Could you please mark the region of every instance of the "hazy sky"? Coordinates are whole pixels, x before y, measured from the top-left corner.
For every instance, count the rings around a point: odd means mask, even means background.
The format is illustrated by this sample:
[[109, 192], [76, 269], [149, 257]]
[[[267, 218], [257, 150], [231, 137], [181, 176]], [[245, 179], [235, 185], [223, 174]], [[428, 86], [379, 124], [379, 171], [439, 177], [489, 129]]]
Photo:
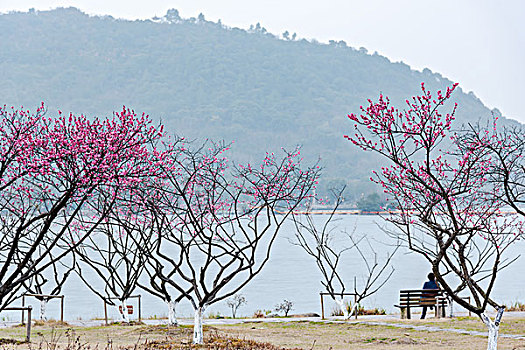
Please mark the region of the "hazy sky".
[[109, 14], [117, 18], [142, 19], [164, 15], [168, 8], [177, 8], [182, 17], [196, 17], [201, 11], [209, 21], [221, 19], [224, 24], [234, 27], [246, 28], [258, 22], [270, 32], [279, 34], [287, 30], [291, 33], [296, 32], [299, 38], [314, 38], [322, 42], [330, 40], [345, 40], [349, 46], [367, 48], [371, 54], [376, 51], [394, 61], [402, 61], [417, 69], [429, 68], [456, 82], [466, 91], [472, 91], [490, 108], [498, 107], [505, 116], [525, 122], [525, 113], [522, 105], [525, 80], [525, 19], [525, 0], [447, 0], [433, 1], [411, 0], [326, 0], [322, 1], [302, 0], [143, 0], [0, 0], [0, 13], [15, 10], [26, 11], [30, 8], [45, 10], [62, 6], [74, 6], [90, 14]]

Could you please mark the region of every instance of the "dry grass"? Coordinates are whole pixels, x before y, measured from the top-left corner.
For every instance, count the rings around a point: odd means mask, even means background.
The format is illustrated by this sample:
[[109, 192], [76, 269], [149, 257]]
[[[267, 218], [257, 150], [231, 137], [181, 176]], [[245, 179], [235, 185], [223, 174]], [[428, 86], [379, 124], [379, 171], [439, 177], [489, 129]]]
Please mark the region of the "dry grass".
[[[291, 321], [280, 323], [267, 323], [261, 322], [205, 327], [205, 344], [200, 346], [192, 345], [192, 327], [184, 326], [179, 327], [136, 325], [111, 325], [107, 327], [73, 327], [47, 323], [33, 327], [32, 344], [10, 343], [0, 343], [0, 350], [19, 350], [23, 349], [42, 350], [96, 350], [210, 349], [246, 349], [250, 350], [311, 349], [404, 349], [408, 348], [419, 349], [486, 349], [486, 337], [443, 332], [418, 331], [391, 326], [375, 326], [359, 323], [324, 323]], [[419, 320], [398, 321], [402, 323], [484, 331], [484, 325], [476, 318], [458, 318], [457, 319]], [[500, 333], [525, 334], [525, 319], [504, 319]], [[20, 327], [0, 329], [0, 338], [20, 340], [24, 338], [26, 328]], [[525, 349], [525, 340], [499, 338], [499, 349]]]
[[39, 326], [58, 327], [69, 327], [69, 324], [66, 322], [55, 320], [45, 320], [47, 321], [39, 320], [35, 320], [31, 322], [33, 326]]
[[[291, 348], [296, 347], [307, 349], [330, 349], [335, 350], [342, 349], [404, 349], [408, 348], [421, 349], [486, 349], [487, 343], [486, 337], [460, 334], [448, 332], [438, 332], [420, 331], [389, 326], [374, 326], [357, 323], [342, 323], [332, 324], [305, 322], [291, 322], [289, 323], [255, 323], [216, 327], [222, 332], [239, 337], [245, 337], [259, 341], [267, 341], [279, 347]], [[500, 338], [498, 349], [520, 349], [525, 350], [525, 340]], [[525, 320], [520, 320], [518, 329], [525, 327]], [[451, 328], [443, 324], [439, 324], [443, 328]]]
[[[267, 342], [257, 341], [250, 339], [233, 337], [222, 333], [216, 330], [206, 332], [203, 345], [193, 345], [189, 342], [184, 342], [178, 343], [172, 340], [157, 341], [148, 343], [142, 348], [147, 350], [162, 349], [160, 350], [191, 349], [228, 349], [235, 350], [233, 349], [254, 350], [281, 350], [282, 348], [273, 345]], [[294, 349], [298, 350], [302, 349]]]
[[524, 303], [517, 301], [515, 302], [510, 304], [510, 306], [506, 306], [505, 312], [519, 311], [525, 311], [525, 303]]
[[[386, 311], [385, 309], [374, 307], [376, 308], [366, 309], [360, 305], [358, 305], [357, 310], [357, 314], [358, 316], [369, 315], [386, 315]], [[333, 316], [343, 316], [343, 313], [339, 307], [335, 306], [331, 309], [330, 315]], [[349, 303], [345, 303], [347, 309], [349, 313], [352, 311], [352, 307]]]
[[107, 327], [62, 327], [41, 322], [34, 326], [32, 342], [28, 344], [16, 339], [24, 337], [25, 328], [15, 327], [0, 330], [0, 334], [8, 338], [0, 338], [0, 349], [5, 350], [37, 349], [42, 350], [147, 350], [160, 349], [164, 350], [195, 349], [228, 349], [233, 350], [237, 349], [256, 350], [279, 350], [282, 349], [266, 342], [260, 342], [250, 339], [233, 337], [210, 327], [204, 327], [204, 345], [192, 345], [192, 327], [183, 326], [179, 327], [113, 324]]

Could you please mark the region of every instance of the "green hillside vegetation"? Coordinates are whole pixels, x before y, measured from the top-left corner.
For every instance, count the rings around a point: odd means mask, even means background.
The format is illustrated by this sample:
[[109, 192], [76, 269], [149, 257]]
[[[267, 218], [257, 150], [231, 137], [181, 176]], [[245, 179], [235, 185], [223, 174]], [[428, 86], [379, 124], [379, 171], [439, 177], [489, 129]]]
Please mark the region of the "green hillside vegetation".
[[[171, 10], [162, 18], [139, 21], [118, 20], [111, 17], [91, 17], [74, 8], [63, 8], [44, 12], [12, 13], [0, 15], [0, 36], [3, 47], [0, 53], [0, 64], [3, 82], [0, 86], [0, 101], [8, 105], [34, 109], [43, 100], [53, 114], [56, 110], [102, 116], [127, 105], [139, 113], [145, 112], [164, 122], [170, 132], [190, 138], [206, 138], [236, 142], [231, 155], [242, 161], [258, 159], [267, 151], [279, 152], [281, 147], [292, 148], [299, 144], [303, 147], [303, 155], [311, 162], [320, 157], [325, 171], [320, 190], [336, 185], [347, 184], [350, 197], [356, 199], [378, 190], [369, 182], [370, 170], [378, 164], [378, 158], [360, 151], [343, 139], [343, 135], [352, 132], [352, 124], [346, 116], [382, 92], [398, 104], [419, 91], [421, 81], [431, 90], [444, 89], [453, 82], [427, 69], [422, 72], [413, 70], [405, 63], [393, 63], [383, 56], [347, 46], [344, 42], [319, 43], [315, 41], [280, 39], [259, 25], [245, 30], [207, 21], [202, 15], [197, 18], [181, 19], [176, 10]], [[459, 104], [458, 117], [462, 122], [490, 118], [491, 112], [472, 93], [466, 94], [459, 89], [454, 96]]]

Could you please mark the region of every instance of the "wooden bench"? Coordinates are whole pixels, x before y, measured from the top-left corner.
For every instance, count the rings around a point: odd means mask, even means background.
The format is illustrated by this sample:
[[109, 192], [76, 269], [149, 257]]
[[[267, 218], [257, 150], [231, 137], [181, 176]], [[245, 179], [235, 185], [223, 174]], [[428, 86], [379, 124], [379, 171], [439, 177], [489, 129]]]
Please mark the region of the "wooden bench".
[[423, 289], [419, 289], [415, 290], [400, 290], [400, 300], [399, 305], [393, 305], [401, 309], [401, 317], [405, 319], [405, 310], [406, 312], [406, 318], [411, 320], [411, 308], [420, 307], [435, 307], [435, 313], [436, 317], [445, 317], [445, 309], [448, 303], [446, 296], [444, 294], [443, 290]]

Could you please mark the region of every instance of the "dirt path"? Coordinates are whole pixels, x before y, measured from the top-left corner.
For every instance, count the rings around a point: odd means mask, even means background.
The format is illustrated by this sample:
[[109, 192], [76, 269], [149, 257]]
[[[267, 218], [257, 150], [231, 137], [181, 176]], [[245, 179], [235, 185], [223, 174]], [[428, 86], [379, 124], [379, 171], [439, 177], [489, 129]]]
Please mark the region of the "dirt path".
[[[477, 331], [473, 330], [460, 329], [456, 328], [443, 328], [435, 326], [419, 325], [397, 323], [381, 322], [374, 322], [368, 321], [370, 322], [357, 322], [363, 324], [379, 326], [387, 326], [408, 329], [414, 329], [419, 331], [438, 332], [451, 332], [461, 334], [480, 336], [488, 337], [488, 332]], [[500, 332], [499, 337], [501, 338], [520, 339], [525, 340], [525, 334], [501, 334]]]

